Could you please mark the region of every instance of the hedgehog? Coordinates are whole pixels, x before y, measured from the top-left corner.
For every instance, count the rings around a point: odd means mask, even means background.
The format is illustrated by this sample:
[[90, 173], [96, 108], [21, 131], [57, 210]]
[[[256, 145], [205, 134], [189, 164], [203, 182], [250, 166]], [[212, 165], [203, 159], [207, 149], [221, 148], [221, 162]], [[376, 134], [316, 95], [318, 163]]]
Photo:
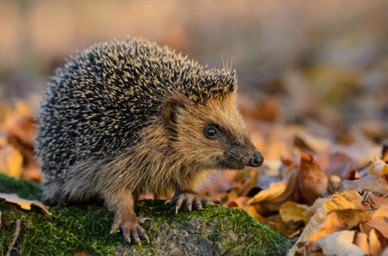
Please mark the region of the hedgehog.
[[157, 197], [172, 198], [168, 201], [178, 211], [182, 208], [198, 210], [212, 202], [192, 191], [195, 185], [209, 179], [212, 174], [225, 169], [243, 170], [246, 166], [257, 167], [263, 163], [263, 156], [254, 146], [248, 134], [246, 126], [237, 108], [237, 79], [235, 70], [225, 69], [210, 69], [167, 47], [142, 39], [129, 39], [97, 43], [69, 58], [64, 66], [57, 69], [49, 81], [39, 109], [36, 128], [36, 153], [44, 177], [42, 188], [44, 201], [52, 206], [100, 201], [115, 214], [111, 234], [121, 230], [124, 240], [130, 243], [138, 243], [149, 239], [134, 211], [134, 203], [143, 193], [152, 193]]

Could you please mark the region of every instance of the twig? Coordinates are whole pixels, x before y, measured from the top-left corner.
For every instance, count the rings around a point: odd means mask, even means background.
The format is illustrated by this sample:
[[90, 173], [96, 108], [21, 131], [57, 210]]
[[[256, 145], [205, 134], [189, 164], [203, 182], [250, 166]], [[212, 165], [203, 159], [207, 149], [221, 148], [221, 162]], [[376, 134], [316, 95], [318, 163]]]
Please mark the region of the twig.
[[10, 256], [14, 246], [18, 238], [20, 232], [21, 226], [21, 220], [19, 219], [17, 220], [16, 221], [16, 226], [13, 239], [8, 248], [8, 250], [5, 256]]

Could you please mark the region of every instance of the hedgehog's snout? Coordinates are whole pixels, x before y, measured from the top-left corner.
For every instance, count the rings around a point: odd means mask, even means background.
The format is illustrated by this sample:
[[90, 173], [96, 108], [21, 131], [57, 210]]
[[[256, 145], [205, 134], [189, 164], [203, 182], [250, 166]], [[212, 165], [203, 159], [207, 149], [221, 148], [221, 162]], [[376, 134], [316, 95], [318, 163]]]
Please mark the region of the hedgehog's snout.
[[254, 152], [252, 156], [250, 158], [248, 162], [248, 166], [254, 167], [258, 167], [262, 165], [264, 161], [264, 157], [262, 155], [260, 151], [256, 150], [254, 150]]

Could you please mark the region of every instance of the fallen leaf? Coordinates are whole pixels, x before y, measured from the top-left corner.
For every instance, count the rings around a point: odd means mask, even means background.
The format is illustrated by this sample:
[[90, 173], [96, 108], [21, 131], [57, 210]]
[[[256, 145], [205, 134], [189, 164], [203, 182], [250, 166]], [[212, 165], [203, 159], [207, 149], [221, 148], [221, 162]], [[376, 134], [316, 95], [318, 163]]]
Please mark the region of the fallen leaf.
[[49, 215], [53, 214], [48, 211], [49, 207], [36, 200], [29, 200], [21, 198], [16, 194], [14, 194], [0, 193], [0, 198], [2, 198], [11, 203], [18, 204], [22, 209], [29, 210], [31, 209], [31, 205], [33, 205], [40, 208], [45, 211], [48, 215]]
[[306, 224], [308, 223], [308, 219], [304, 214], [304, 213], [309, 207], [305, 205], [295, 203], [295, 202], [288, 201], [280, 206], [279, 213], [283, 221], [287, 223], [288, 222], [298, 222], [302, 221]]
[[322, 224], [317, 227], [316, 230], [309, 235], [308, 242], [313, 242], [318, 241], [318, 240], [335, 232], [348, 229], [346, 225], [338, 215], [335, 211], [326, 217], [322, 223]]
[[365, 223], [369, 221], [371, 217], [372, 213], [369, 208], [366, 208], [362, 203], [362, 198], [360, 194], [356, 191], [346, 191], [348, 192], [340, 193], [333, 195], [331, 199], [325, 202], [324, 206], [328, 214], [335, 211], [337, 215], [341, 222], [345, 224], [348, 230], [356, 226], [360, 223]]
[[277, 232], [282, 234], [287, 237], [290, 238], [294, 237], [300, 233], [303, 228], [303, 225], [295, 223], [295, 225], [290, 225], [290, 223], [285, 223], [282, 219], [280, 215], [276, 214], [277, 215], [272, 215], [263, 219], [262, 222], [263, 222], [269, 226], [269, 227]]
[[388, 206], [381, 206], [373, 215], [371, 221], [370, 219], [369, 225], [377, 230], [387, 239], [388, 239]]
[[379, 176], [379, 177], [383, 177], [388, 183], [388, 164], [386, 164], [383, 160], [379, 159], [375, 159], [371, 164], [368, 171], [369, 171], [369, 173], [375, 174]]
[[305, 227], [303, 231], [294, 245], [289, 251], [289, 255], [294, 255], [295, 253], [299, 253], [303, 255], [306, 249], [304, 246], [306, 245], [309, 239], [310, 234], [316, 230], [317, 230], [319, 225], [321, 225], [327, 214], [325, 209], [323, 206], [324, 202], [328, 200], [327, 198], [320, 198], [315, 201], [313, 205], [308, 208], [304, 213], [304, 214], [309, 221], [307, 225]]
[[345, 231], [341, 231], [335, 232], [318, 240], [316, 243], [322, 250], [325, 255], [343, 255], [362, 256], [366, 253], [362, 249], [353, 243], [355, 235], [355, 231], [343, 230]]
[[311, 155], [302, 152], [301, 157], [301, 162], [300, 169], [298, 177], [298, 187], [301, 196], [305, 199], [307, 203], [312, 204], [317, 198], [322, 196], [327, 193], [328, 183], [328, 176], [323, 172], [318, 164]]
[[243, 209], [250, 215], [255, 219], [259, 221], [263, 221], [264, 219], [264, 217], [257, 213], [257, 211], [255, 207], [251, 205], [246, 205]]
[[362, 198], [360, 194], [356, 191], [346, 191], [346, 192], [334, 194], [330, 199], [324, 203], [324, 206], [328, 214], [334, 211], [349, 210], [364, 210], [364, 208], [362, 204]]
[[241, 208], [245, 207], [245, 206], [250, 198], [248, 197], [238, 197], [233, 200], [226, 203], [225, 206], [229, 208]]
[[332, 145], [332, 144], [328, 139], [321, 137], [316, 136], [306, 132], [306, 131], [301, 130], [295, 137], [295, 142], [296, 146], [297, 146], [303, 150], [307, 150], [310, 151], [314, 153], [320, 153], [328, 151], [328, 150]]
[[388, 241], [381, 236], [376, 230], [372, 228], [370, 231], [369, 236], [369, 250], [371, 255], [381, 255], [381, 254], [384, 249], [388, 244]]
[[367, 175], [360, 178], [361, 179], [353, 180], [345, 180], [341, 182], [339, 189], [339, 191], [342, 191], [355, 190], [361, 193], [361, 192], [365, 190], [369, 191], [386, 196], [388, 196], [388, 184], [386, 180], [377, 176], [376, 174], [367, 174]]
[[289, 172], [286, 177], [282, 181], [271, 183], [268, 189], [261, 191], [248, 201], [248, 205], [254, 206], [260, 215], [266, 215], [270, 213], [276, 212], [283, 203], [287, 201], [298, 201], [299, 197], [296, 190], [297, 178], [298, 171], [295, 169]]
[[375, 208], [379, 208], [381, 206], [388, 206], [388, 196], [382, 197], [383, 196], [378, 196], [372, 193], [370, 193], [370, 195], [369, 200], [373, 207]]
[[7, 144], [6, 145], [0, 146], [0, 172], [4, 173], [12, 177], [19, 178], [22, 176], [23, 168], [23, 156], [13, 145]]
[[382, 145], [383, 145], [382, 150], [381, 159], [386, 163], [388, 163], [388, 139], [384, 139], [386, 140], [383, 140]]
[[335, 175], [341, 178], [341, 180], [347, 179], [350, 177], [350, 173], [354, 170], [355, 170], [355, 161], [346, 154], [341, 152], [335, 152], [327, 155], [328, 154], [320, 155], [320, 156], [316, 158], [316, 160], [324, 172], [325, 172], [330, 175]]
[[369, 255], [369, 247], [368, 238], [368, 234], [367, 234], [363, 232], [357, 232], [355, 238], [354, 243], [363, 250], [365, 255]]

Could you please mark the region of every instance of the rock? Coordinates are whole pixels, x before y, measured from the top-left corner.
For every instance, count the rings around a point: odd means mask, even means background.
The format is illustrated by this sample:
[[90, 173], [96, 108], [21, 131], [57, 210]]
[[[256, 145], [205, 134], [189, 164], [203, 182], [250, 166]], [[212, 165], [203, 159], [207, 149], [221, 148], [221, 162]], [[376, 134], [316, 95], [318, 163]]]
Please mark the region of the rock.
[[[136, 204], [137, 213], [139, 217], [147, 217], [151, 219], [143, 224], [150, 238], [150, 244], [145, 242], [141, 245], [129, 245], [123, 242], [120, 234], [109, 235], [109, 231], [113, 220], [113, 214], [109, 212], [99, 205], [84, 205], [60, 207], [51, 207], [52, 217], [37, 208], [33, 208], [29, 211], [23, 210], [18, 206], [0, 200], [0, 210], [2, 214], [2, 223], [0, 235], [0, 254], [4, 256], [13, 238], [16, 220], [21, 219], [21, 231], [11, 255], [73, 255], [78, 252], [84, 252], [88, 255], [285, 255], [290, 247], [289, 242], [281, 235], [271, 230], [267, 226], [256, 221], [241, 209], [230, 209], [219, 206], [210, 206], [200, 211], [194, 212], [183, 211], [176, 214], [172, 208], [161, 201], [141, 201]], [[17, 193], [21, 197], [31, 199], [39, 199], [40, 193], [39, 185], [25, 180], [16, 180], [0, 174], [0, 192], [7, 193]]]

